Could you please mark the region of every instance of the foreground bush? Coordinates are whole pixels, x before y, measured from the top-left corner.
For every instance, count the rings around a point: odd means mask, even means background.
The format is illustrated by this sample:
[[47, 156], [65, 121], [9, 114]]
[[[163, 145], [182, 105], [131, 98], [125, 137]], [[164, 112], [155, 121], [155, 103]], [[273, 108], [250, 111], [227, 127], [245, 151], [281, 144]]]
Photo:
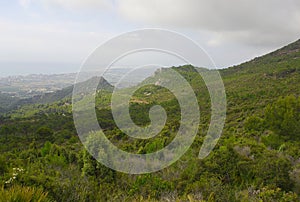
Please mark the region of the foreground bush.
[[15, 186], [8, 188], [7, 189], [2, 186], [0, 189], [0, 202], [50, 202], [50, 201], [47, 197], [47, 193], [43, 192], [43, 191], [44, 190], [30, 187]]

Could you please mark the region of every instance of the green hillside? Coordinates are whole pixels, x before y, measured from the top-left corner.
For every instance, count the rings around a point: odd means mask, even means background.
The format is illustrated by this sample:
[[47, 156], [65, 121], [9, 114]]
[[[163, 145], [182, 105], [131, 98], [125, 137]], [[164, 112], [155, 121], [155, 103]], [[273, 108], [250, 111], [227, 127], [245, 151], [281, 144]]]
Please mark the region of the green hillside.
[[[198, 159], [198, 154], [206, 133], [210, 119], [210, 100], [208, 91], [201, 77], [191, 65], [172, 68], [182, 75], [191, 85], [198, 100], [201, 116], [199, 131], [193, 145], [182, 158], [171, 166], [155, 173], [140, 175], [129, 175], [114, 171], [95, 161], [83, 147], [77, 136], [73, 121], [70, 103], [71, 88], [58, 92], [31, 104], [25, 105], [0, 117], [0, 200], [5, 201], [4, 195], [11, 198], [18, 190], [22, 196], [22, 190], [27, 189], [32, 193], [51, 201], [247, 201], [300, 201], [300, 195], [300, 40], [279, 50], [240, 65], [220, 70], [225, 86], [227, 98], [227, 117], [222, 136], [212, 153], [203, 160]], [[112, 116], [110, 105], [112, 85], [106, 84], [108, 88], [98, 92], [96, 99], [96, 111], [98, 120], [106, 135], [113, 143], [123, 150], [139, 154], [151, 153], [163, 148], [173, 140], [180, 125], [180, 110], [178, 102], [170, 91], [162, 87], [154, 85], [147, 85], [138, 89], [130, 100], [130, 111], [132, 120], [139, 126], [146, 126], [151, 122], [148, 115], [151, 106], [160, 105], [166, 110], [168, 118], [163, 130], [155, 137], [148, 140], [138, 140], [129, 137], [117, 128]], [[157, 81], [161, 73], [168, 73], [169, 69], [164, 69], [142, 82]], [[88, 145], [92, 146], [96, 139], [90, 139]], [[122, 89], [121, 93], [125, 93], [131, 89]]]
[[[50, 104], [57, 102], [70, 103], [70, 100], [72, 96], [74, 86], [71, 86], [64, 88], [61, 90], [56, 91], [52, 93], [46, 93], [42, 95], [37, 95], [30, 98], [23, 99], [12, 97], [8, 95], [0, 93], [0, 99], [1, 97], [0, 106], [0, 113], [4, 114], [11, 111], [22, 108], [21, 109], [20, 111], [23, 111], [23, 108], [27, 108], [33, 110], [31, 111], [35, 111], [34, 109], [37, 105], [41, 105]], [[113, 86], [107, 82], [104, 78], [101, 78], [97, 89], [100, 90], [111, 91], [113, 90]], [[97, 81], [98, 77], [93, 77], [85, 81], [78, 84], [78, 87], [83, 87], [88, 84]]]
[[15, 97], [12, 97], [12, 96], [5, 93], [0, 92], [0, 114], [5, 112], [9, 109], [19, 101], [19, 99]]

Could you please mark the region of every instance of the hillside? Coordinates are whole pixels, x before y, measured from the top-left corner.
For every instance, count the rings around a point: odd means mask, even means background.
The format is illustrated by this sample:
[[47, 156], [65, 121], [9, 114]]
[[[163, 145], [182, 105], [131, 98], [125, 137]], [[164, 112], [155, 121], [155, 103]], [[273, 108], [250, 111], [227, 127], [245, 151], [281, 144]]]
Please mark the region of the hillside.
[[[32, 97], [24, 99], [16, 98], [14, 99], [7, 95], [5, 98], [7, 99], [5, 100], [12, 100], [14, 101], [8, 104], [9, 105], [4, 104], [2, 109], [2, 113], [9, 112], [9, 111], [17, 109], [25, 105], [44, 104], [50, 104], [52, 103], [61, 101], [66, 100], [70, 101], [73, 91], [73, 85], [68, 87], [67, 87], [57, 91], [51, 93], [47, 93], [39, 95], [36, 95]], [[112, 91], [113, 87], [113, 86], [107, 82], [104, 78], [101, 78], [98, 86], [98, 90]], [[90, 82], [94, 82], [98, 80], [98, 78], [97, 77], [93, 77], [89, 79], [88, 80], [78, 84], [79, 87], [83, 85], [83, 87]], [[5, 101], [3, 98], [3, 102]]]
[[[222, 136], [212, 153], [203, 160], [197, 159], [199, 150], [204, 140], [210, 119], [210, 98], [205, 84], [193, 66], [172, 67], [185, 78], [193, 88], [198, 101], [201, 115], [200, 128], [192, 146], [181, 159], [169, 167], [155, 173], [140, 175], [129, 175], [112, 170], [95, 161], [83, 147], [76, 134], [70, 106], [63, 100], [70, 96], [71, 88], [39, 99], [38, 104], [23, 106], [0, 119], [0, 184], [5, 184], [3, 190], [22, 189], [22, 186], [41, 189], [48, 194], [48, 198], [55, 201], [223, 201], [300, 201], [300, 105], [300, 40], [283, 48], [240, 65], [220, 70], [225, 86], [227, 98], [227, 117]], [[97, 93], [96, 102], [96, 111], [98, 120], [108, 139], [120, 148], [131, 153], [144, 154], [160, 150], [169, 144], [175, 137], [180, 125], [180, 112], [179, 103], [171, 92], [162, 87], [154, 85], [146, 85], [136, 91], [130, 101], [130, 114], [133, 121], [140, 126], [146, 126], [150, 123], [149, 110], [154, 104], [163, 106], [168, 116], [165, 126], [157, 136], [148, 140], [140, 140], [129, 137], [117, 128], [110, 109], [111, 90], [112, 86], [103, 81], [108, 90]], [[165, 68], [143, 82], [158, 81], [161, 73], [168, 73], [169, 69]], [[17, 178], [9, 181], [13, 175], [13, 168], [21, 168], [26, 171], [18, 172]], [[98, 138], [88, 139], [88, 147], [95, 148]], [[132, 88], [120, 89], [121, 94], [128, 92]]]
[[235, 112], [241, 113], [239, 118], [244, 119], [248, 116], [254, 113], [262, 115], [264, 107], [275, 101], [282, 96], [293, 95], [299, 98], [300, 78], [300, 41], [296, 41], [296, 42], [284, 47], [283, 48], [266, 55], [252, 60], [237, 66], [222, 70], [220, 72], [224, 81], [228, 98], [229, 111], [234, 108]]
[[227, 68], [222, 71], [224, 74], [243, 73], [253, 73], [258, 72], [256, 73], [262, 72], [266, 74], [276, 73], [280, 70], [289, 69], [298, 69], [297, 63], [299, 62], [300, 48], [300, 40], [297, 41], [277, 50], [263, 56], [255, 58], [254, 59], [239, 65]]
[[9, 109], [19, 101], [19, 98], [13, 97], [12, 96], [5, 93], [0, 92], [0, 114], [5, 112]]

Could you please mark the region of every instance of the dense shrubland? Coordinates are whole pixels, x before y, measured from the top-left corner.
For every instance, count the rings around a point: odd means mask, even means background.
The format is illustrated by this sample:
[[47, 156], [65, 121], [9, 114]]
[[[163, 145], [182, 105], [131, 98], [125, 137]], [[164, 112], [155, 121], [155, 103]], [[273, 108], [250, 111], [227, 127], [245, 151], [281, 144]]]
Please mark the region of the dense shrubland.
[[[300, 78], [300, 59], [295, 58], [295, 52], [291, 51], [291, 55], [275, 53], [247, 63], [221, 71], [226, 88], [228, 107], [226, 124], [221, 138], [212, 153], [203, 160], [197, 158], [199, 150], [204, 139], [210, 118], [210, 105], [208, 92], [202, 80], [190, 65], [175, 69], [186, 78], [194, 89], [201, 111], [200, 129], [194, 143], [185, 155], [171, 166], [155, 173], [140, 175], [129, 175], [114, 171], [97, 162], [83, 147], [76, 134], [68, 99], [49, 104], [27, 105], [0, 118], [0, 201], [177, 201], [299, 201], [300, 191], [300, 100], [299, 96]], [[137, 140], [130, 138], [115, 126], [109, 106], [110, 92], [102, 92], [97, 97], [97, 115], [100, 125], [104, 128], [106, 136], [121, 149], [137, 153], [147, 153], [159, 150], [171, 142], [180, 126], [180, 109], [174, 96], [164, 88], [148, 85], [138, 90], [131, 99], [130, 110], [133, 120], [137, 125], [146, 126], [149, 122], [148, 111], [151, 106], [158, 104], [165, 107], [169, 119], [160, 134], [150, 140]], [[284, 48], [294, 50], [294, 45]]]

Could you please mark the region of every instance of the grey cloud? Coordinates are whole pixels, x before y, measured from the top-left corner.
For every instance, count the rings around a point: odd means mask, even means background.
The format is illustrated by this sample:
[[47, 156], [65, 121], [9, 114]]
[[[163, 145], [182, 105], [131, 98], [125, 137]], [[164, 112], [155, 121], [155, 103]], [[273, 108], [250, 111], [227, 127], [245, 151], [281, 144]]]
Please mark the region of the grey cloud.
[[300, 36], [300, 3], [296, 0], [231, 0], [222, 1], [218, 0], [163, 0], [153, 0], [149, 1], [143, 0], [120, 0], [118, 3], [118, 9], [121, 14], [127, 18], [138, 22], [149, 23], [153, 25], [181, 27], [195, 29], [211, 31], [212, 33], [223, 36], [218, 39], [227, 40], [231, 40], [252, 45], [272, 46], [285, 43], [293, 40]]
[[[117, 0], [113, 1], [109, 0], [45, 0], [42, 2], [49, 6], [58, 6], [70, 9], [94, 9], [98, 10], [109, 9], [113, 9], [126, 19], [144, 24], [155, 26], [161, 26], [167, 28], [188, 28], [194, 30], [199, 30], [210, 31], [215, 43], [221, 43], [225, 41], [231, 41], [256, 46], [265, 46], [272, 47], [284, 44], [300, 38], [300, 0], [149, 0]], [[24, 4], [35, 0], [19, 0]]]
[[[119, 15], [123, 24], [132, 26], [136, 22], [141, 24], [135, 24], [138, 28], [145, 27], [157, 27], [175, 30], [190, 36], [203, 46], [209, 53], [213, 55], [218, 66], [226, 66], [237, 63], [268, 52], [280, 47], [300, 38], [300, 0], [112, 0], [45, 0], [41, 1], [33, 0], [19, 0], [21, 6], [30, 6], [30, 3], [41, 3], [47, 7], [59, 7], [79, 11], [84, 10], [96, 12], [100, 13], [107, 10], [111, 16]], [[61, 37], [57, 36], [57, 40], [66, 43], [70, 37]], [[6, 25], [5, 30], [6, 35], [11, 36], [8, 32]], [[79, 41], [81, 34], [79, 34], [75, 41]], [[84, 40], [80, 40], [84, 47]], [[45, 36], [45, 42], [49, 36]], [[93, 47], [92, 43], [87, 47]], [[89, 37], [85, 33], [84, 37]], [[85, 29], [85, 25], [81, 29]]]

